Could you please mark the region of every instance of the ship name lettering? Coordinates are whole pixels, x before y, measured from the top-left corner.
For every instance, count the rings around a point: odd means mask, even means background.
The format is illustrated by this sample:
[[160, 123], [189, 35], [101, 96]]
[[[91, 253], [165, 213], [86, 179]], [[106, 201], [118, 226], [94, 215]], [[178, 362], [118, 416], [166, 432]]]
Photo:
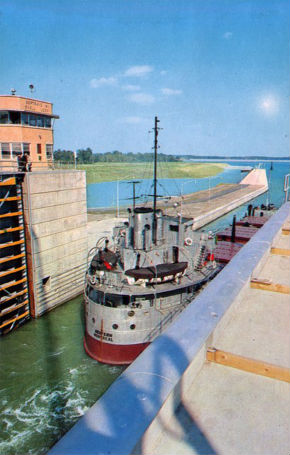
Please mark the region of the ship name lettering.
[[97, 338], [101, 338], [106, 341], [113, 341], [113, 337], [112, 333], [108, 333], [104, 332], [101, 331], [96, 329], [94, 333], [95, 337]]

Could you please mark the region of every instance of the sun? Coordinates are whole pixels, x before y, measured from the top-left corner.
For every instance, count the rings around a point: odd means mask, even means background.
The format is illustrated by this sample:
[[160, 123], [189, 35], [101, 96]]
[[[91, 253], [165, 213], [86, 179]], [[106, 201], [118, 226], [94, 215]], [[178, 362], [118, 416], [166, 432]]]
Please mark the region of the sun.
[[271, 94], [267, 94], [269, 95], [265, 95], [259, 99], [258, 106], [260, 111], [265, 115], [269, 116], [273, 116], [277, 114], [279, 110], [279, 101], [277, 97]]

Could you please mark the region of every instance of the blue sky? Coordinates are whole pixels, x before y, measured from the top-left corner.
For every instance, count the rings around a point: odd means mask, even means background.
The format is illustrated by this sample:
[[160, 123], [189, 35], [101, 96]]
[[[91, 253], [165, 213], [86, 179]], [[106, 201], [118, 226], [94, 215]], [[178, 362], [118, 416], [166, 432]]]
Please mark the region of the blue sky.
[[19, 95], [30, 96], [28, 85], [32, 83], [36, 89], [32, 97], [53, 102], [54, 112], [61, 117], [55, 124], [55, 147], [75, 150], [82, 147], [91, 147], [95, 153], [117, 150], [124, 152], [147, 152], [151, 150], [152, 138], [148, 131], [153, 125], [154, 115], [158, 116], [164, 129], [160, 134], [160, 144], [162, 153], [181, 154], [203, 154], [288, 156], [289, 146], [289, 0], [53, 0], [0, 0], [0, 16], [1, 38], [0, 47], [1, 65], [0, 80], [1, 94], [7, 94], [13, 86]]

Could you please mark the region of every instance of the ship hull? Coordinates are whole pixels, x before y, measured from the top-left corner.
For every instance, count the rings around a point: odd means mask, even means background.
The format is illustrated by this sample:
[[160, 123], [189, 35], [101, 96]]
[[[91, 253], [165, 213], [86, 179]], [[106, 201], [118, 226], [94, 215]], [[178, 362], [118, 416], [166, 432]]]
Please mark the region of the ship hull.
[[127, 365], [133, 362], [150, 343], [143, 343], [128, 345], [119, 345], [108, 343], [104, 341], [99, 341], [92, 337], [87, 333], [85, 333], [84, 343], [84, 347], [87, 354], [94, 359], [102, 363], [110, 364], [115, 365]]

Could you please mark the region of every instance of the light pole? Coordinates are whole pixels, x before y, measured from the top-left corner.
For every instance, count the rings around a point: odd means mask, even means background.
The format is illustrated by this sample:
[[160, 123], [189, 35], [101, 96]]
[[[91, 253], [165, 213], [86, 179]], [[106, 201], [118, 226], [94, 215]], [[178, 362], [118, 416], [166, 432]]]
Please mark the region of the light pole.
[[180, 207], [179, 222], [181, 223], [182, 214], [183, 202], [183, 190], [184, 186], [188, 184], [193, 182], [196, 183], [196, 179], [192, 179], [192, 180], [187, 181], [181, 184], [181, 196]]

